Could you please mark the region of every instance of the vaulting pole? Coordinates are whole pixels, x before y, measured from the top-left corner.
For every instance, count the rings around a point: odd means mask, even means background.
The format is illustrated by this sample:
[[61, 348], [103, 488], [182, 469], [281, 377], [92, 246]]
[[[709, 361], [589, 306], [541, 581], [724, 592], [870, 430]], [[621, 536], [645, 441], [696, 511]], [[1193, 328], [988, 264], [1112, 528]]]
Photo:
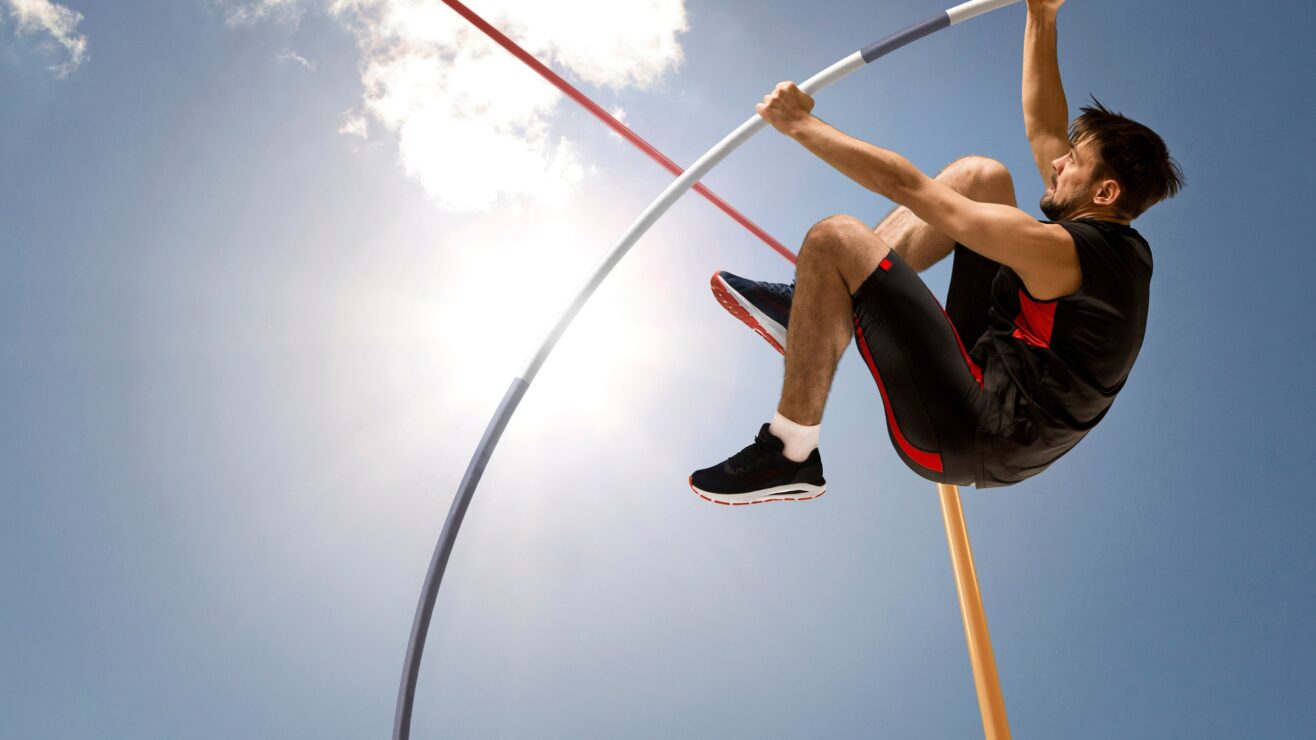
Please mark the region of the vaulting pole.
[[1006, 711], [998, 679], [985, 611], [983, 605], [958, 489], [955, 485], [937, 484], [938, 490], [972, 671], [986, 740], [1009, 740], [1010, 736]]
[[[472, 457], [454, 498], [433, 554], [414, 617], [397, 698], [393, 738], [399, 740], [409, 739], [416, 686], [427, 634], [438, 592], [460, 527], [484, 471], [501, 436], [529, 386], [565, 330], [612, 269], [648, 229], [688, 190], [731, 152], [768, 124], [756, 114], [698, 159], [671, 184], [637, 218], [599, 262], [518, 375], [512, 381]], [[971, 0], [933, 16], [851, 54], [799, 85], [810, 96], [876, 59], [917, 40], [955, 24], [1013, 4], [1020, 0]], [[967, 554], [967, 535], [962, 539]], [[963, 533], [962, 514], [959, 527]]]

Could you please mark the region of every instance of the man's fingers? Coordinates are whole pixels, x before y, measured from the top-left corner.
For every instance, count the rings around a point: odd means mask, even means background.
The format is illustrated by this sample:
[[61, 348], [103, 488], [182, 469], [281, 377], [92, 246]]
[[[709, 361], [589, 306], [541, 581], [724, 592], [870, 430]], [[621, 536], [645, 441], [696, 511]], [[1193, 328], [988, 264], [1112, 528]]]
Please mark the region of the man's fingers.
[[784, 97], [792, 97], [799, 99], [812, 100], [799, 89], [794, 83], [789, 81], [784, 81], [779, 83], [774, 87], [773, 91], [764, 96], [764, 102], [769, 104]]
[[785, 131], [782, 127], [803, 116], [807, 116], [814, 106], [812, 98], [798, 88], [793, 82], [784, 81], [777, 84], [769, 94], [765, 95], [761, 103], [756, 105], [757, 113], [776, 128]]

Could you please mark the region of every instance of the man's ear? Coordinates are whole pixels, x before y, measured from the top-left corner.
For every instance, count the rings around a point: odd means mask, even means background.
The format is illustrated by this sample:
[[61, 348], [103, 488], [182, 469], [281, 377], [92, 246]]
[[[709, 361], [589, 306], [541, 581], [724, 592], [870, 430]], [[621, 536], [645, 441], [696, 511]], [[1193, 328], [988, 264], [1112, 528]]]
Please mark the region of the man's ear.
[[1109, 206], [1115, 203], [1121, 193], [1121, 189], [1119, 183], [1112, 179], [1105, 179], [1100, 182], [1093, 198], [1093, 204], [1102, 207]]

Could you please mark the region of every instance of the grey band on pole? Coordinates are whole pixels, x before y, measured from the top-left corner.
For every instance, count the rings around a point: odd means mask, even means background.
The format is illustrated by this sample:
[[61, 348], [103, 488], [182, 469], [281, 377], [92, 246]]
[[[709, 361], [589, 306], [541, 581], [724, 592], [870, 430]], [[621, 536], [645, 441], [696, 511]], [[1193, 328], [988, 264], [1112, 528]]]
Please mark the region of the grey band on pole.
[[[768, 124], [756, 114], [703, 155], [642, 212], [597, 265], [516, 378], [512, 382], [480, 441], [457, 491], [431, 560], [413, 622], [395, 709], [394, 740], [409, 740], [415, 694], [425, 642], [441, 582], [461, 524], [479, 481], [508, 422], [535, 376], [563, 333], [606, 276], [637, 241], [681, 196], [723, 159]], [[801, 84], [801, 90], [813, 95], [871, 61], [934, 32], [976, 16], [1015, 3], [1020, 0], [971, 0], [905, 29], [839, 61]]]
[[897, 49], [951, 25], [950, 17], [945, 14], [939, 14], [920, 23], [909, 27], [862, 49], [860, 53], [865, 63], [869, 63]]

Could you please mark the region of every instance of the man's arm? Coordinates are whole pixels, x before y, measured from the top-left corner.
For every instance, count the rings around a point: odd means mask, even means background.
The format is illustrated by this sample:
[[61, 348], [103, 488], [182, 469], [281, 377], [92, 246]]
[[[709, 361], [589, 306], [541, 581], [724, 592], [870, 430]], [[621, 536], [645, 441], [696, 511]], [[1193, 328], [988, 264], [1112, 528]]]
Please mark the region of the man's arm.
[[1022, 100], [1025, 129], [1037, 168], [1047, 186], [1051, 185], [1054, 172], [1050, 162], [1067, 154], [1071, 146], [1068, 137], [1069, 114], [1060, 74], [1057, 53], [1057, 36], [1056, 15], [1064, 0], [1029, 0], [1025, 34], [1022, 79]]
[[1033, 297], [1043, 301], [1074, 294], [1081, 287], [1082, 273], [1073, 237], [1059, 224], [1041, 222], [1016, 207], [1001, 204], [976, 202], [914, 169], [918, 176], [887, 197], [907, 207], [918, 217], [972, 250], [1015, 271]]
[[782, 83], [756, 108], [766, 121], [859, 184], [909, 208], [919, 218], [969, 248], [1014, 270], [1034, 297], [1045, 300], [1071, 294], [1081, 286], [1081, 271], [1072, 237], [1059, 225], [1041, 223], [1021, 210], [1010, 206], [975, 202], [919, 171], [904, 156], [848, 136], [810, 114], [814, 101], [791, 83]]

